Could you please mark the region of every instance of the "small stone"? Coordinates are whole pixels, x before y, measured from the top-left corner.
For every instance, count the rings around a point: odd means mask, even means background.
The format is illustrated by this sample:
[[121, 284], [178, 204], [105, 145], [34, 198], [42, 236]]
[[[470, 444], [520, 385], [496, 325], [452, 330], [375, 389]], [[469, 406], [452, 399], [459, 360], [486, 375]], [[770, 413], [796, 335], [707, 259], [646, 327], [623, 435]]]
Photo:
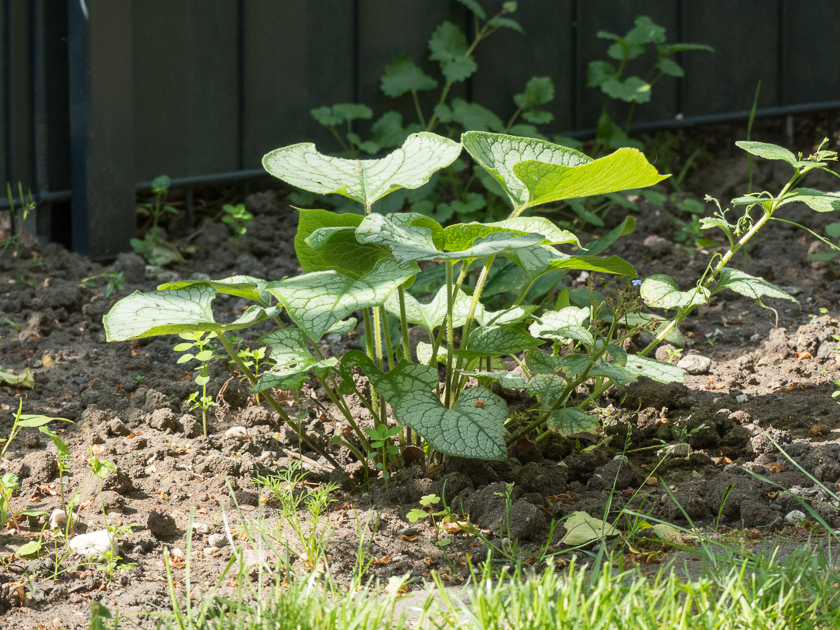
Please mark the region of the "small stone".
[[711, 365], [711, 359], [708, 358], [701, 355], [692, 354], [684, 357], [677, 363], [677, 367], [685, 370], [689, 374], [695, 375], [707, 373]]
[[668, 449], [667, 449], [670, 454], [675, 457], [688, 457], [692, 451], [691, 446], [687, 443], [680, 443], [674, 445]]
[[209, 533], [211, 529], [210, 525], [206, 523], [202, 523], [193, 523], [192, 528], [194, 532], [198, 534], [205, 535]]
[[216, 553], [219, 549], [215, 547], [207, 547], [203, 549], [202, 553], [206, 556], [211, 556]]
[[175, 547], [169, 551], [170, 558], [174, 560], [182, 561], [186, 559], [186, 555], [185, 555], [184, 551], [177, 547]]
[[148, 515], [147, 526], [150, 532], [158, 538], [171, 536], [177, 532], [177, 527], [174, 519], [171, 515], [159, 510], [151, 510]]
[[806, 515], [802, 512], [798, 510], [793, 510], [784, 517], [786, 522], [791, 523], [796, 523], [806, 519]]
[[231, 438], [235, 438], [243, 441], [247, 439], [248, 435], [247, 428], [242, 426], [235, 426], [230, 428], [225, 432], [224, 436], [226, 439]]
[[411, 527], [406, 527], [401, 530], [400, 533], [401, 536], [410, 536], [417, 535], [419, 531], [417, 528]]
[[223, 534], [213, 534], [208, 537], [207, 541], [209, 546], [213, 548], [217, 549], [225, 547], [228, 543], [227, 537]]
[[106, 530], [100, 530], [94, 532], [74, 537], [69, 542], [70, 548], [78, 553], [90, 559], [94, 559], [102, 557], [110, 552], [115, 556], [117, 552], [116, 549], [116, 543], [111, 533]]
[[735, 397], [736, 402], [741, 403], [746, 403], [748, 400], [748, 396], [744, 394], [740, 394]]

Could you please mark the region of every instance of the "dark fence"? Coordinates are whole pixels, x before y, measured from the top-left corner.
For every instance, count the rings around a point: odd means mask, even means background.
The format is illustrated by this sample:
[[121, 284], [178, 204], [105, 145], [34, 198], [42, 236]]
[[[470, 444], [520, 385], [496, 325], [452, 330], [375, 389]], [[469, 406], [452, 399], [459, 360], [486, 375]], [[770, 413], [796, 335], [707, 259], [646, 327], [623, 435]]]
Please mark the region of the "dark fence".
[[[28, 228], [45, 238], [69, 242], [75, 250], [103, 260], [127, 249], [135, 230], [135, 194], [164, 172], [181, 188], [260, 177], [260, 157], [269, 150], [293, 142], [313, 140], [325, 151], [337, 150], [333, 138], [310, 117], [310, 108], [342, 102], [363, 102], [379, 113], [396, 105], [379, 91], [379, 76], [392, 57], [405, 52], [430, 74], [436, 71], [426, 49], [430, 33], [445, 19], [471, 30], [467, 9], [453, 0], [151, 0], [128, 2], [107, 0], [0, 0], [0, 182], [21, 183], [33, 192], [40, 206]], [[587, 63], [604, 58], [608, 42], [595, 36], [598, 30], [626, 33], [636, 15], [647, 15], [668, 29], [669, 40], [710, 44], [717, 52], [684, 54], [685, 79], [664, 79], [655, 86], [653, 102], [637, 108], [636, 129], [665, 128], [746, 118], [759, 80], [763, 81], [758, 115], [779, 115], [840, 108], [840, 3], [836, 0], [670, 0], [520, 0], [516, 16], [526, 33], [502, 30], [477, 50], [478, 72], [455, 94], [479, 102], [504, 117], [513, 113], [512, 97], [532, 75], [551, 76], [556, 86], [554, 133], [589, 134], [600, 111], [602, 96], [585, 86]], [[410, 118], [410, 102], [395, 103]], [[501, 0], [483, 0], [491, 10]]]

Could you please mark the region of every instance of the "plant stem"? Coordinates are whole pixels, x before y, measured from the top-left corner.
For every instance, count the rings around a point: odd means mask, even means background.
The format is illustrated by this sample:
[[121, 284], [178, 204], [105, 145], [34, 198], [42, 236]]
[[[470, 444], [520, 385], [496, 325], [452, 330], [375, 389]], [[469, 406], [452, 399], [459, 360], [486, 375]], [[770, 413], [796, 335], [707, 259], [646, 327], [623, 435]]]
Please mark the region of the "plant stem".
[[398, 288], [398, 293], [400, 309], [400, 320], [402, 336], [404, 357], [407, 362], [411, 362], [411, 356], [410, 341], [408, 333], [408, 327], [405, 302], [405, 290], [401, 284]]
[[382, 322], [382, 326], [384, 335], [386, 350], [386, 355], [389, 367], [389, 370], [394, 368], [396, 364], [396, 355], [393, 350], [390, 332], [387, 318], [387, 314], [384, 307], [380, 306], [378, 308]]
[[446, 270], [447, 310], [446, 332], [447, 340], [446, 376], [445, 383], [445, 406], [449, 408], [454, 404], [452, 391], [453, 379], [453, 375], [454, 329], [453, 323], [454, 311], [454, 302], [453, 263], [449, 261], [445, 262]]
[[[261, 392], [264, 397], [280, 416], [282, 420], [286, 423], [314, 450], [339, 470], [343, 470], [343, 468], [333, 457], [302, 429], [301, 425], [292, 421], [273, 396], [267, 391]], [[252, 384], [257, 383], [257, 378], [242, 361], [240, 357], [235, 353], [224, 333], [219, 330], [218, 337], [223, 346], [240, 371], [247, 377]]]
[[416, 90], [411, 90], [411, 92], [415, 108], [418, 118], [421, 127], [426, 127], [426, 123], [419, 102], [418, 96]]

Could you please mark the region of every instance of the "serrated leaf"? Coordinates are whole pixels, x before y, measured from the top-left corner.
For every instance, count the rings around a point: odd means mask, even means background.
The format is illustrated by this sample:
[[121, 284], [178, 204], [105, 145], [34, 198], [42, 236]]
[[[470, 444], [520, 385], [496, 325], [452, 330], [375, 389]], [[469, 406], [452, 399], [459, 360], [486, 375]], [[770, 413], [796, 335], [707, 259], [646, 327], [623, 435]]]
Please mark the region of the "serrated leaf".
[[382, 147], [395, 147], [402, 146], [410, 132], [403, 128], [403, 120], [402, 115], [395, 111], [389, 111], [382, 115], [371, 127], [371, 139]]
[[413, 92], [436, 89], [437, 81], [427, 75], [410, 59], [405, 55], [400, 55], [392, 60], [390, 64], [386, 67], [383, 75], [380, 80], [380, 87], [383, 93], [389, 97], [396, 98], [408, 92]]
[[576, 407], [560, 409], [551, 414], [547, 421], [548, 426], [553, 430], [563, 435], [569, 436], [579, 433], [593, 433], [597, 432], [601, 424], [598, 417], [587, 413]]
[[788, 300], [798, 304], [795, 298], [777, 286], [759, 277], [752, 276], [736, 269], [728, 268], [723, 268], [720, 273], [718, 284], [714, 289], [714, 293], [726, 288], [745, 296], [755, 299], [759, 299], [765, 296], [775, 298]]
[[472, 131], [462, 134], [462, 145], [471, 155], [505, 191], [515, 207], [523, 207], [528, 201], [528, 190], [519, 178], [514, 175], [513, 167], [522, 161], [532, 160], [566, 166], [575, 166], [592, 162], [591, 158], [575, 150], [542, 140], [494, 133]]
[[477, 65], [473, 59], [466, 56], [468, 49], [467, 38], [461, 29], [447, 20], [436, 29], [429, 40], [430, 60], [439, 61], [442, 72], [447, 81], [453, 83], [464, 81], [476, 71]]
[[537, 346], [542, 343], [526, 331], [521, 325], [515, 324], [483, 327], [473, 330], [469, 338], [467, 349], [458, 349], [454, 351], [456, 355], [471, 358], [490, 356], [512, 355]]
[[254, 384], [251, 391], [257, 393], [273, 388], [284, 390], [298, 390], [306, 379], [308, 370], [326, 369], [338, 364], [338, 359], [334, 357], [321, 360], [317, 359], [311, 354], [306, 345], [306, 339], [303, 330], [294, 328], [286, 328], [260, 338], [259, 343], [268, 346], [271, 350], [270, 358], [275, 364], [271, 369], [260, 376], [258, 382]]
[[434, 392], [415, 392], [402, 396], [392, 406], [395, 418], [400, 424], [407, 425], [420, 435], [436, 450], [451, 456], [502, 461], [507, 458], [504, 423], [508, 415], [508, 408], [503, 400], [488, 390], [481, 388], [465, 389], [453, 409], [446, 408]]
[[737, 141], [736, 146], [756, 156], [772, 160], [779, 160], [784, 161], [792, 165], [797, 162], [797, 158], [793, 153], [786, 149], [777, 145], [767, 143], [752, 141]]
[[535, 77], [530, 79], [526, 85], [524, 93], [514, 95], [514, 102], [519, 107], [535, 107], [546, 104], [555, 98], [555, 90], [553, 82], [550, 77]]
[[703, 287], [696, 287], [688, 291], [680, 291], [677, 287], [675, 281], [665, 274], [656, 274], [645, 279], [640, 288], [640, 295], [646, 304], [653, 307], [665, 309], [680, 308], [690, 305], [699, 305], [707, 302], [709, 295], [709, 291]]
[[628, 355], [626, 363], [622, 368], [625, 372], [635, 378], [642, 376], [646, 377], [661, 383], [669, 383], [673, 382], [680, 383], [685, 383], [685, 371], [681, 368], [649, 358], [636, 355]]
[[[522, 117], [527, 121], [534, 124], [548, 124], [554, 120], [554, 115], [543, 110], [531, 109], [523, 112]], [[530, 137], [540, 137], [539, 135], [535, 135], [536, 131], [531, 129], [531, 133], [522, 133], [524, 125], [518, 125], [515, 131], [512, 127], [511, 131], [519, 135], [526, 135]]]
[[597, 519], [582, 511], [572, 512], [569, 518], [564, 521], [564, 527], [567, 532], [560, 542], [568, 546], [573, 547], [585, 545], [604, 538], [617, 536], [619, 532], [610, 524], [605, 522], [601, 519]]
[[589, 63], [587, 71], [587, 87], [599, 87], [605, 82], [614, 78], [616, 74], [616, 70], [612, 64], [606, 61], [594, 61]]
[[313, 143], [304, 143], [287, 146], [268, 153], [263, 159], [263, 166], [269, 173], [294, 186], [320, 194], [337, 193], [368, 206], [388, 193], [401, 188], [417, 188], [426, 183], [434, 172], [452, 163], [461, 152], [461, 144], [428, 132], [411, 134], [401, 147], [384, 158], [368, 160], [358, 160], [329, 157], [318, 152]]
[[462, 4], [468, 8], [472, 13], [476, 15], [479, 19], [484, 20], [486, 19], [486, 14], [482, 6], [475, 0], [457, 0]]
[[462, 126], [464, 130], [489, 131], [502, 131], [504, 128], [504, 124], [498, 116], [486, 108], [478, 104], [468, 102], [460, 98], [455, 98], [452, 102], [450, 113], [447, 115], [448, 120], [443, 122], [456, 122]]
[[268, 284], [267, 289], [284, 304], [290, 317], [313, 341], [317, 341], [336, 323], [355, 310], [382, 305], [389, 295], [401, 284], [413, 277], [420, 269], [415, 265], [409, 265], [405, 268], [400, 268], [397, 262], [391, 259], [379, 260], [371, 271], [357, 279], [334, 271], [317, 272]]
[[[264, 302], [260, 295], [265, 289], [268, 281], [244, 275], [237, 275], [225, 279], [208, 281], [210, 285], [219, 293], [228, 294], [260, 302]], [[157, 287], [158, 290], [173, 290], [201, 283], [208, 283], [207, 281], [191, 280], [162, 284]]]
[[684, 76], [684, 71], [680, 65], [670, 58], [663, 58], [657, 64], [657, 66], [663, 74], [679, 78]]
[[[300, 209], [298, 228], [294, 241], [295, 251], [302, 268], [307, 273], [321, 271], [334, 270], [349, 276], [358, 278], [371, 270], [378, 260], [388, 256], [388, 251], [381, 247], [357, 243], [354, 230], [361, 224], [363, 217], [357, 214], [347, 213], [341, 214], [319, 209]], [[320, 232], [320, 237], [316, 238], [315, 247], [308, 241], [315, 232]], [[321, 232], [331, 228], [332, 232]]]
[[210, 305], [218, 293], [211, 284], [204, 282], [177, 289], [145, 293], [136, 292], [118, 301], [103, 318], [107, 341], [117, 341], [186, 332], [215, 332], [241, 329], [278, 314], [279, 310], [276, 306], [267, 310], [257, 305], [248, 308], [237, 320], [226, 325], [215, 322]]
[[602, 92], [611, 98], [618, 99], [626, 102], [645, 103], [649, 102], [651, 98], [651, 84], [636, 76], [632, 76], [622, 80], [615, 78], [609, 78], [599, 85]]

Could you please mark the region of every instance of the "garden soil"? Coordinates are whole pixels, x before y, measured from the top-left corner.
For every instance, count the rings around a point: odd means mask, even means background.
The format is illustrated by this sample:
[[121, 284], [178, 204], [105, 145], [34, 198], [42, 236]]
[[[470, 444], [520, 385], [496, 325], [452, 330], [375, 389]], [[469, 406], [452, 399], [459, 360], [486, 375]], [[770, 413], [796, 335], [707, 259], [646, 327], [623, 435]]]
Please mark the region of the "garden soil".
[[[835, 265], [808, 257], [827, 248], [809, 233], [785, 223], [772, 222], [735, 266], [786, 288], [800, 304], [769, 299], [764, 307], [731, 292], [716, 295], [682, 325], [688, 343], [681, 355], [661, 347], [656, 357], [692, 365], [685, 384], [663, 385], [643, 379], [599, 399], [604, 425], [601, 434], [519, 440], [504, 463], [448, 459], [435, 468], [416, 457], [385, 484], [380, 477], [366, 485], [361, 465], [345, 450], [331, 447], [350, 474], [342, 475], [305, 447], [301, 463], [298, 435], [280, 424], [277, 414], [257, 404], [225, 359], [211, 362], [209, 390], [221, 403], [209, 416], [209, 437], [203, 437], [200, 413], [189, 408], [195, 373], [177, 361], [176, 336], [107, 344], [101, 319], [119, 297], [177, 279], [215, 279], [237, 274], [276, 279], [301, 273], [292, 247], [297, 215], [280, 193], [269, 191], [251, 195], [246, 201], [255, 218], [244, 239], [234, 244], [224, 223], [206, 223], [178, 245], [190, 252], [186, 265], [164, 270], [149, 267], [136, 254], [122, 254], [113, 265], [103, 266], [54, 245], [23, 244], [23, 261], [37, 254], [43, 266], [29, 270], [28, 282], [15, 282], [13, 250], [0, 252], [0, 347], [4, 373], [32, 372], [34, 387], [0, 386], [1, 432], [8, 435], [16, 410], [70, 419], [50, 425], [70, 447], [63, 493], [83, 493], [77, 534], [99, 531], [106, 525], [129, 526], [117, 543], [124, 568], [108, 572], [71, 553], [44, 516], [21, 517], [0, 535], [0, 628], [50, 627], [87, 628], [92, 600], [130, 617], [142, 627], [154, 627], [153, 612], [172, 610], [163, 550], [169, 549], [176, 597], [184, 600], [187, 553], [194, 604], [218, 582], [217, 596], [237, 597], [235, 574], [223, 573], [235, 546], [248, 551], [241, 557], [252, 580], [273, 563], [275, 551], [289, 550], [293, 571], [309, 568], [297, 538], [279, 516], [276, 499], [252, 480], [295, 464], [308, 473], [306, 489], [331, 481], [338, 485], [321, 527], [329, 527], [328, 567], [340, 583], [350, 583], [361, 538], [371, 560], [366, 576], [383, 581], [408, 574], [415, 590], [436, 570], [445, 584], [462, 584], [472, 563], [505, 553], [551, 553], [559, 570], [573, 557], [590, 562], [592, 548], [565, 552], [561, 519], [576, 511], [617, 520], [616, 558], [649, 572], [675, 555], [667, 543], [645, 541], [644, 531], [629, 538], [636, 512], [686, 528], [690, 523], [722, 541], [805, 543], [840, 527], [838, 506], [824, 489], [836, 490], [840, 475], [840, 404], [831, 397], [840, 374], [840, 284]], [[745, 156], [719, 158], [689, 175], [686, 192], [661, 207], [639, 200], [637, 229], [610, 249], [633, 264], [641, 276], [671, 274], [683, 290], [693, 286], [715, 249], [699, 250], [674, 242], [681, 197], [711, 195], [726, 201], [746, 191], [749, 174]], [[51, 513], [62, 504], [54, 442], [35, 429], [26, 429], [7, 447], [0, 472], [17, 474], [22, 488], [12, 495], [12, 509]], [[285, 399], [290, 414], [303, 416], [306, 429], [326, 442], [345, 428], [323, 390], [306, 386], [299, 406], [290, 394]], [[483, 533], [484, 540], [448, 524], [449, 546], [436, 546], [436, 530], [428, 519], [410, 523], [405, 516], [428, 494], [436, 494]], [[789, 177], [786, 165], [756, 160], [753, 186], [777, 191]], [[783, 215], [822, 235], [827, 224], [840, 218], [790, 205]], [[87, 287], [81, 280], [114, 269], [127, 279], [120, 294], [106, 297], [102, 279]], [[329, 355], [360, 347], [357, 334], [331, 335], [319, 345]], [[219, 294], [213, 305], [218, 319], [234, 318], [246, 308], [244, 300]], [[88, 467], [92, 456], [116, 464], [98, 489]], [[803, 508], [799, 498], [809, 500], [823, 522], [785, 517]], [[837, 190], [837, 179], [817, 172], [806, 184], [822, 190]], [[21, 558], [16, 549], [39, 538], [45, 543], [39, 558]], [[247, 535], [262, 518], [266, 545], [250, 544]], [[586, 274], [567, 277], [567, 286], [586, 287]], [[246, 343], [271, 329], [252, 329]], [[700, 567], [700, 554], [683, 558]], [[517, 399], [510, 403], [525, 409], [530, 401]]]

